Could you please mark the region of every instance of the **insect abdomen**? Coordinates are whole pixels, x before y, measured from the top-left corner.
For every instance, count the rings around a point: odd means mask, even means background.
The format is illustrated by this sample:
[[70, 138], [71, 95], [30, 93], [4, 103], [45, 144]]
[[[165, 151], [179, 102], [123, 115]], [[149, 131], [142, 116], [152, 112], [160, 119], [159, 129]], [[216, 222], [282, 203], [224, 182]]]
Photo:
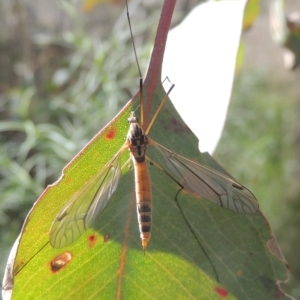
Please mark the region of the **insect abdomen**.
[[138, 221], [139, 225], [140, 235], [142, 242], [142, 246], [144, 250], [145, 250], [150, 239], [151, 233], [152, 209], [152, 196], [150, 179], [148, 169], [145, 161], [143, 162], [138, 162], [134, 161], [135, 179], [136, 201]]

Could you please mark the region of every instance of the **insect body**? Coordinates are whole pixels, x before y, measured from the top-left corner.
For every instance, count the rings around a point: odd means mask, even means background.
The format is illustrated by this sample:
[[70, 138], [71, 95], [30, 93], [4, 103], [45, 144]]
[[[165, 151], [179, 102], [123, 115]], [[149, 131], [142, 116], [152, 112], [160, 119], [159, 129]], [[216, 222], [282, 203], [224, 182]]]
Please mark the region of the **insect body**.
[[135, 182], [136, 196], [136, 203], [139, 226], [141, 240], [143, 249], [145, 250], [150, 239], [151, 233], [151, 225], [152, 203], [152, 198], [151, 183], [148, 168], [146, 162], [146, 154], [148, 139], [146, 135], [143, 130], [138, 123], [136, 118], [133, 112], [128, 120], [130, 124], [129, 131], [127, 137], [127, 146], [130, 151], [134, 167]]

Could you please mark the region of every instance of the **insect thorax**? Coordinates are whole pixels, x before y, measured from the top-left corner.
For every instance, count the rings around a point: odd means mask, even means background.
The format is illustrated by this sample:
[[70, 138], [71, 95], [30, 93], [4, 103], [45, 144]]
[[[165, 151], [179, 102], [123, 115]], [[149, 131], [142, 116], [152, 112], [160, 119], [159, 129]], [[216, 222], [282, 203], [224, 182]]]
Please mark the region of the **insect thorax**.
[[128, 120], [130, 124], [130, 127], [127, 136], [128, 148], [137, 162], [139, 163], [145, 161], [145, 155], [146, 153], [148, 140], [146, 135], [143, 130], [137, 122], [137, 119], [133, 116], [131, 116]]

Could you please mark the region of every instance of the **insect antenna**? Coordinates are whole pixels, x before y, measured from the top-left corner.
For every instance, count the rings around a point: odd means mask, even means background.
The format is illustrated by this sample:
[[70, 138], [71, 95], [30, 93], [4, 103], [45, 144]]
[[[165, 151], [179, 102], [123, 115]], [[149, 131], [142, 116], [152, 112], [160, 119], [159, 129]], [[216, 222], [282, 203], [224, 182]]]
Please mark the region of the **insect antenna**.
[[137, 64], [139, 75], [139, 85], [140, 103], [140, 112], [141, 110], [140, 117], [140, 123], [143, 129], [144, 123], [144, 113], [143, 94], [143, 80], [141, 71], [137, 56], [135, 44], [133, 36], [131, 23], [129, 13], [128, 4], [128, 0], [126, 0], [126, 11], [128, 22], [130, 33], [131, 38], [131, 42], [133, 47], [135, 58]]
[[[139, 88], [140, 100], [140, 124], [143, 129], [144, 129], [144, 111], [143, 90], [143, 80], [141, 71], [140, 66], [138, 60], [135, 44], [133, 36], [132, 28], [129, 13], [128, 4], [128, 0], [126, 0], [126, 11], [128, 22], [130, 33], [131, 40], [134, 52], [134, 54], [140, 78], [139, 80], [140, 90]], [[146, 136], [148, 134], [157, 116], [168, 98], [168, 96], [174, 87], [176, 85], [172, 84], [171, 85], [171, 86], [165, 95], [155, 113], [145, 132]], [[170, 82], [169, 78], [167, 77], [166, 77], [163, 82], [167, 80]]]

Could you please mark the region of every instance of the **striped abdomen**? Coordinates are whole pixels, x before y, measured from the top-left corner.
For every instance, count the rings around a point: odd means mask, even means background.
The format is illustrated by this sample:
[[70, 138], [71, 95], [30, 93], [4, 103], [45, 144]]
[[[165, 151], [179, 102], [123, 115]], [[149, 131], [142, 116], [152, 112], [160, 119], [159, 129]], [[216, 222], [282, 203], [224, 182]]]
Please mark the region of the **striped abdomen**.
[[148, 169], [146, 163], [146, 161], [142, 162], [138, 162], [133, 158], [134, 164], [135, 180], [136, 202], [138, 222], [139, 224], [140, 235], [142, 242], [142, 246], [144, 250], [145, 250], [150, 239], [151, 233], [152, 196], [151, 188], [151, 184]]

